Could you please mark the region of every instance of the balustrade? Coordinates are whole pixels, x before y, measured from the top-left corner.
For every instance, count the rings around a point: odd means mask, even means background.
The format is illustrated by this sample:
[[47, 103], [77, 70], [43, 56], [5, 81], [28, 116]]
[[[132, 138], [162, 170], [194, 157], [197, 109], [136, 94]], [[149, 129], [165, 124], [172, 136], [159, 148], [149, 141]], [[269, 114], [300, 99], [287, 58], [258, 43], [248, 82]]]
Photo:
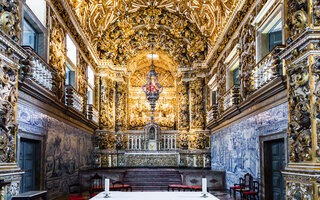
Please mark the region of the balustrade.
[[279, 73], [280, 67], [281, 69], [278, 53], [284, 48], [280, 46], [281, 47], [277, 47], [261, 60], [252, 71], [253, 82], [253, 86], [254, 90], [256, 90], [262, 87], [272, 80], [272, 79], [276, 78]]
[[218, 110], [218, 106], [219, 105], [215, 104], [210, 107], [208, 112], [207, 113], [207, 122], [211, 122], [209, 121], [216, 119]]
[[161, 136], [162, 142], [161, 140], [162, 144], [162, 148], [164, 148], [161, 150], [176, 150], [177, 148], [177, 134], [164, 134]]
[[97, 109], [91, 104], [88, 104], [87, 107], [87, 116], [88, 120], [92, 120], [94, 122], [98, 124], [99, 122], [99, 113]]
[[144, 134], [128, 134], [128, 150], [134, 151], [139, 150], [144, 150]]
[[32, 48], [28, 47], [24, 47], [24, 48], [31, 58], [33, 58], [33, 61], [31, 61], [32, 65], [32, 71], [31, 78], [36, 82], [50, 91], [54, 90], [53, 89], [53, 77], [54, 71], [47, 63], [47, 62], [42, 59]]
[[224, 110], [226, 110], [232, 106], [238, 104], [239, 102], [239, 85], [234, 85], [233, 87], [229, 89], [227, 93], [225, 94], [223, 98], [224, 98]]
[[67, 106], [72, 107], [78, 111], [82, 113], [83, 111], [84, 102], [84, 98], [70, 85], [66, 85], [65, 89], [66, 91], [66, 98], [65, 96], [66, 101], [65, 101]]

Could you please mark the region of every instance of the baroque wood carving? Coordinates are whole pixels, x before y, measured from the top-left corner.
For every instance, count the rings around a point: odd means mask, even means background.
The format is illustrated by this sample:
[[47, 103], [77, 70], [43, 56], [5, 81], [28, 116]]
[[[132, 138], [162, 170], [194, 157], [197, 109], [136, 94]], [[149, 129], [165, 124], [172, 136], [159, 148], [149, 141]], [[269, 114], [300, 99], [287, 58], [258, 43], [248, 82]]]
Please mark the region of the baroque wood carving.
[[191, 129], [202, 130], [205, 128], [205, 115], [204, 110], [205, 106], [204, 103], [204, 93], [203, 89], [204, 85], [204, 81], [203, 78], [197, 78], [197, 79], [191, 82], [190, 85], [190, 91], [191, 99], [190, 97], [191, 117]]
[[0, 63], [0, 161], [3, 163], [10, 163], [15, 161], [15, 136], [18, 126], [16, 122], [15, 116], [15, 112], [17, 100], [17, 69], [7, 64], [1, 60]]
[[49, 55], [50, 55], [49, 59], [49, 63], [55, 71], [56, 73], [54, 77], [53, 85], [53, 90], [56, 95], [59, 99], [63, 101], [64, 95], [65, 70], [66, 51], [65, 46], [65, 32], [63, 28], [60, 24], [57, 18], [52, 14], [50, 17], [50, 34]]
[[[253, 89], [252, 80], [252, 70], [254, 69], [256, 62], [256, 57], [255, 59], [256, 52], [255, 35], [256, 35], [255, 31], [255, 27], [251, 25], [251, 20], [249, 20], [249, 21], [242, 29], [239, 43], [240, 43], [240, 78], [239, 76], [240, 82], [240, 90], [241, 100], [245, 100], [251, 94]], [[250, 18], [253, 19], [253, 17]]]
[[289, 127], [289, 139], [290, 153], [289, 157], [291, 162], [295, 162], [312, 161], [312, 151], [311, 128], [310, 91], [309, 78], [309, 70], [308, 65], [305, 61], [293, 66], [287, 70], [289, 86], [288, 90], [289, 94], [289, 118], [290, 122]]
[[179, 130], [188, 130], [189, 128], [189, 120], [190, 122], [189, 113], [189, 105], [188, 88], [188, 84], [187, 82], [183, 82], [181, 81], [178, 86], [179, 104]]
[[0, 1], [0, 29], [16, 42], [18, 42], [20, 37], [20, 8], [19, 10], [20, 4], [19, 6], [20, 1], [16, 0], [4, 0]]
[[294, 39], [301, 33], [306, 29], [308, 21], [307, 12], [308, 14], [308, 5], [307, 0], [292, 0], [288, 1], [287, 2], [288, 6], [287, 11], [287, 18], [285, 28], [287, 29], [288, 37], [288, 38], [292, 40]]
[[127, 63], [132, 57], [137, 55], [138, 51], [154, 48], [167, 52], [180, 66], [185, 67], [190, 66], [195, 62], [200, 62], [204, 60], [207, 49], [207, 39], [200, 32], [195, 25], [191, 23], [182, 15], [173, 14], [163, 9], [154, 7], [146, 7], [148, 8], [141, 9], [134, 13], [131, 13], [124, 17], [120, 17], [115, 23], [111, 24], [107, 30], [103, 34], [98, 41], [97, 47], [101, 59], [111, 59], [115, 65], [126, 65]]
[[102, 78], [101, 95], [101, 105], [100, 122], [103, 127], [108, 130], [114, 130], [115, 128], [115, 84], [112, 80], [105, 77]]

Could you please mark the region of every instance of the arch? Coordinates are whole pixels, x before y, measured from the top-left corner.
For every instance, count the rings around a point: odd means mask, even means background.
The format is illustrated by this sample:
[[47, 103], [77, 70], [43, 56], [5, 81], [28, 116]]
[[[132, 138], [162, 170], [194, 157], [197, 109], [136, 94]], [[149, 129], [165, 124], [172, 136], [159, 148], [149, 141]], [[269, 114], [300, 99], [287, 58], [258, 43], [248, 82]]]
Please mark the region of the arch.
[[161, 8], [150, 6], [151, 7], [142, 8], [134, 13], [127, 13], [119, 17], [119, 19], [110, 26], [98, 40], [97, 50], [101, 59], [111, 59], [115, 65], [125, 65], [135, 56], [141, 51], [150, 50], [153, 48], [167, 53], [181, 67], [189, 67], [196, 62], [200, 62], [204, 60], [207, 52], [207, 39], [200, 31], [195, 24], [190, 23], [185, 16], [169, 12]]

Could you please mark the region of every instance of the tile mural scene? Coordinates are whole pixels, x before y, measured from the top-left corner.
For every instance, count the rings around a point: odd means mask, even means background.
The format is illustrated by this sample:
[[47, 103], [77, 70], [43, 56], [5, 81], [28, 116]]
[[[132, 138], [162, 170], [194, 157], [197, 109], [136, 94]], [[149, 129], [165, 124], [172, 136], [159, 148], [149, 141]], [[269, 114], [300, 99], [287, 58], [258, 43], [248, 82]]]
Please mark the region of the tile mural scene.
[[242, 120], [211, 135], [211, 146], [212, 166], [212, 170], [226, 171], [226, 182], [227, 188], [233, 186], [234, 183], [238, 183], [240, 177], [247, 173], [252, 174], [255, 179], [259, 180], [260, 174], [260, 163], [259, 140], [259, 136], [277, 133], [286, 130], [288, 121], [287, 114], [288, 112], [286, 103], [280, 105]]
[[93, 149], [93, 142], [94, 138], [92, 134], [87, 133], [80, 129], [69, 125], [61, 121], [46, 115], [32, 108], [19, 103], [17, 112], [18, 114], [17, 118], [20, 130], [26, 132], [34, 133], [45, 136], [46, 140], [45, 161], [45, 181], [46, 187], [49, 192], [66, 193], [68, 192], [68, 185], [73, 184], [78, 182], [78, 174], [80, 170], [92, 168], [93, 164], [93, 159], [92, 155]]

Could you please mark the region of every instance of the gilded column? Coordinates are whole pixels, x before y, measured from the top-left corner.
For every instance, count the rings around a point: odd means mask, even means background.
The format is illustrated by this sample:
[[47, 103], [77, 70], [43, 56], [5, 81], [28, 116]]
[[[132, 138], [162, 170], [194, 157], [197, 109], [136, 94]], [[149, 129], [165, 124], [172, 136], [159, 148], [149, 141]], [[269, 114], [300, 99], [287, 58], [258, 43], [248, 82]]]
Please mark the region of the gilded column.
[[319, 41], [320, 31], [318, 22], [319, 18], [318, 11], [319, 1], [306, 0], [302, 1], [292, 1], [287, 0], [285, 5], [286, 13], [286, 40], [288, 44], [281, 56], [285, 62], [288, 84], [289, 128], [288, 126], [289, 164], [283, 172], [286, 178], [286, 199], [319, 199], [320, 195], [320, 154], [319, 143], [320, 139], [319, 106], [319, 90], [320, 52]]
[[180, 83], [179, 81], [177, 86], [178, 90], [178, 99], [179, 103], [178, 110], [178, 128], [180, 135], [180, 146], [182, 149], [186, 149], [188, 148], [188, 144], [187, 133], [190, 127], [189, 126], [189, 120], [190, 122], [189, 113], [189, 100], [188, 89], [189, 85], [188, 82], [187, 82], [180, 80]]

